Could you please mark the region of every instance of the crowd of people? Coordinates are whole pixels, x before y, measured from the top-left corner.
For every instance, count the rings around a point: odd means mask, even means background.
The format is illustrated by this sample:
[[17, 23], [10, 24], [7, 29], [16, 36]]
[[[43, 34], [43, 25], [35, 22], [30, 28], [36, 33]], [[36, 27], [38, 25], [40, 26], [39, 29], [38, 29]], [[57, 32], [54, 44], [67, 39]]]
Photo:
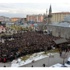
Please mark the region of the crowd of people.
[[5, 37], [5, 42], [4, 43], [0, 43], [0, 61], [4, 61], [4, 62], [8, 61], [12, 61], [12, 60], [25, 55], [30, 54], [37, 52], [45, 51], [50, 50], [52, 45], [54, 45], [53, 39], [54, 40], [58, 39], [58, 37], [55, 37], [47, 34], [45, 35], [41, 33], [35, 32], [25, 32], [23, 33], [19, 33], [15, 34], [10, 37], [9, 38], [14, 38], [11, 40], [10, 41], [7, 36], [7, 39], [5, 36], [4, 39]]

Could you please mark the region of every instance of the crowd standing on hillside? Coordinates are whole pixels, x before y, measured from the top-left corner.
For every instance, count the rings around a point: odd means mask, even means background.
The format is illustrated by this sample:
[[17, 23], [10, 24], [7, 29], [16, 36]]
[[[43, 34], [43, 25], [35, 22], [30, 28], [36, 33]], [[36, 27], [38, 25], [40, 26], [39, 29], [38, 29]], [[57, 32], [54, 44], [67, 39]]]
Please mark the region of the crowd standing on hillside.
[[31, 54], [37, 52], [46, 51], [51, 49], [52, 47], [51, 48], [52, 44], [54, 47], [54, 42], [52, 41], [58, 39], [58, 37], [55, 37], [47, 34], [45, 35], [41, 33], [33, 32], [23, 32], [25, 33], [20, 33], [12, 35], [13, 40], [10, 40], [10, 42], [7, 38], [4, 43], [0, 43], [0, 61], [2, 61], [6, 62], [6, 60], [9, 61], [9, 60], [12, 61], [12, 60], [25, 55], [27, 54]]

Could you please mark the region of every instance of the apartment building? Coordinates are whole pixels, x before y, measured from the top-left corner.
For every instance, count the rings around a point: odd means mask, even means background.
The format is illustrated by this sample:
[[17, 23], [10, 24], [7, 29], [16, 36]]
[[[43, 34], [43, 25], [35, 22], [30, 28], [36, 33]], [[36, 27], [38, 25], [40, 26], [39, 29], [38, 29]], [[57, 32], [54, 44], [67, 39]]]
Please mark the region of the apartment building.
[[70, 15], [70, 12], [55, 12], [57, 13], [52, 13], [52, 16], [51, 21], [54, 22], [60, 22], [64, 21], [64, 19], [65, 17]]
[[27, 15], [27, 18], [26, 16], [28, 23], [29, 21], [38, 22], [43, 22], [44, 18], [45, 17], [41, 14], [37, 15]]
[[15, 22], [19, 20], [21, 18], [16, 17], [12, 17], [14, 18], [11, 18], [11, 22]]

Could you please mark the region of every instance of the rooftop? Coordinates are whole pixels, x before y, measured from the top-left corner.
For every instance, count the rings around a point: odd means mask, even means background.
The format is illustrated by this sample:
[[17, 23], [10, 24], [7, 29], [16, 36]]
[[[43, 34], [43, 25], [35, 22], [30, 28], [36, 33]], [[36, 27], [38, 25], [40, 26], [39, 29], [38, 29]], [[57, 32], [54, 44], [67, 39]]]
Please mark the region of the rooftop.
[[58, 44], [69, 42], [65, 39], [57, 39], [59, 40], [54, 40], [55, 43]]
[[70, 12], [54, 12], [56, 13], [51, 13], [54, 14], [70, 14]]

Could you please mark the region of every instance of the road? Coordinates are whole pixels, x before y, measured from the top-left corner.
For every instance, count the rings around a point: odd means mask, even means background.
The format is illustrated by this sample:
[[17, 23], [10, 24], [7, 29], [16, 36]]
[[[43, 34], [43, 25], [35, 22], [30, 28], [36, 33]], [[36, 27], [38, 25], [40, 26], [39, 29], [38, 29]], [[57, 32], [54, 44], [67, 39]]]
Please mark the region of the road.
[[[33, 67], [43, 67], [43, 63], [44, 65], [45, 63], [46, 67], [50, 67], [50, 66], [55, 64], [58, 63], [63, 63], [63, 59], [60, 57], [59, 53], [57, 53], [53, 56], [55, 57], [47, 57], [43, 59], [36, 61], [32, 63], [31, 63], [28, 64], [20, 67], [32, 67], [33, 64]], [[11, 66], [11, 62], [7, 62], [9, 63], [0, 63], [0, 67], [4, 67], [5, 64], [6, 67], [10, 67]], [[68, 57], [70, 57], [70, 51], [68, 54]], [[67, 60], [66, 58], [65, 62]]]
[[[31, 67], [33, 64], [33, 67], [43, 67], [43, 63], [44, 65], [45, 63], [46, 67], [50, 67], [50, 66], [55, 64], [58, 63], [63, 63], [63, 59], [60, 57], [59, 53], [58, 53], [53, 56], [55, 57], [47, 57], [43, 59], [37, 61], [33, 63], [28, 64], [21, 67]], [[69, 54], [68, 57], [70, 57], [70, 52], [67, 54]], [[67, 60], [68, 59], [65, 59], [65, 63]]]
[[3, 66], [10, 67], [11, 66], [11, 62], [7, 62], [9, 63], [0, 63], [0, 67], [5, 67]]

